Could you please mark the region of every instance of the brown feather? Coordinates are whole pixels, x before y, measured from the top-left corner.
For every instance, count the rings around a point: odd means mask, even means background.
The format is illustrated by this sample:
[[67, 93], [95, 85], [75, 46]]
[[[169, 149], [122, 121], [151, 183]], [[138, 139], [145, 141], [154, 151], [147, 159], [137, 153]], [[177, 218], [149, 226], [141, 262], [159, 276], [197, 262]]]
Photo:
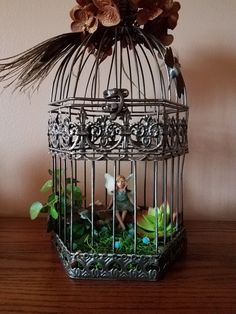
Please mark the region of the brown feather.
[[76, 50], [83, 42], [80, 34], [76, 33], [67, 33], [49, 39], [31, 48], [24, 52], [9, 58], [1, 59], [0, 62], [0, 82], [9, 82], [7, 86], [15, 84], [15, 89], [27, 89], [31, 87], [37, 85], [37, 88], [45, 78], [50, 72], [59, 60], [64, 57], [65, 58], [70, 54], [72, 50]]

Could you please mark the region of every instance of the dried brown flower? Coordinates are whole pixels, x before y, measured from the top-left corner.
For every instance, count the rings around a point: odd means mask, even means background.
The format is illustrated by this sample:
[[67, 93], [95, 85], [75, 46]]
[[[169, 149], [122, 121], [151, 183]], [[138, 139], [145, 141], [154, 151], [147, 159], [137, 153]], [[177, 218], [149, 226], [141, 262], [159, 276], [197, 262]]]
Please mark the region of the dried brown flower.
[[95, 7], [91, 4], [87, 5], [84, 10], [77, 7], [75, 7], [71, 10], [70, 14], [73, 20], [71, 27], [72, 31], [77, 32], [82, 32], [87, 31], [92, 33], [92, 32], [96, 31], [97, 27], [98, 27], [96, 19], [93, 12], [94, 12]]
[[155, 9], [153, 5], [153, 8], [148, 8], [142, 9], [137, 12], [137, 18], [136, 20], [139, 25], [143, 25], [147, 23], [149, 20], [153, 20], [161, 14], [162, 14], [163, 10], [161, 8], [155, 7]]
[[[155, 36], [165, 45], [171, 44], [173, 40], [173, 35], [167, 33], [170, 28], [172, 30], [176, 27], [179, 16], [178, 12], [180, 8], [179, 2], [171, 0], [127, 0], [126, 4], [130, 7], [130, 13], [128, 17], [132, 24], [143, 26], [145, 31], [150, 33]], [[77, 4], [71, 11], [70, 15], [73, 21], [71, 25], [72, 31], [84, 33], [94, 33], [100, 26], [109, 27], [117, 25], [123, 20], [126, 21], [126, 16], [122, 10], [122, 1], [118, 0], [76, 0]]]
[[108, 27], [116, 25], [120, 23], [120, 17], [118, 9], [116, 6], [106, 5], [105, 7], [98, 12], [97, 17], [103, 26], [107, 26]]
[[103, 26], [107, 26], [107, 27], [116, 25], [120, 23], [120, 17], [118, 7], [114, 4], [112, 0], [77, 0], [77, 5], [73, 7], [71, 11], [70, 10], [70, 15], [73, 21], [71, 25], [72, 31], [77, 32], [87, 32], [92, 33], [96, 31], [99, 25], [99, 21]]
[[82, 8], [87, 5], [91, 3], [91, 1], [89, 0], [76, 0], [76, 1], [81, 8]]
[[128, 0], [129, 3], [131, 7], [137, 11], [136, 16], [136, 21], [138, 25], [142, 25], [146, 24], [148, 20], [152, 20], [159, 16], [163, 11], [162, 8], [160, 8], [158, 0]]
[[107, 6], [111, 6], [112, 4], [112, 0], [93, 0], [94, 5], [98, 8], [98, 9], [103, 10], [104, 7]]
[[168, 34], [168, 29], [172, 30], [176, 27], [179, 16], [178, 12], [180, 8], [180, 6], [179, 2], [168, 0], [164, 0], [160, 2], [160, 6], [163, 10], [162, 14], [152, 21], [150, 19], [144, 26], [144, 28], [146, 32], [150, 33], [156, 37], [166, 46], [170, 45], [173, 41], [174, 38], [172, 34]]

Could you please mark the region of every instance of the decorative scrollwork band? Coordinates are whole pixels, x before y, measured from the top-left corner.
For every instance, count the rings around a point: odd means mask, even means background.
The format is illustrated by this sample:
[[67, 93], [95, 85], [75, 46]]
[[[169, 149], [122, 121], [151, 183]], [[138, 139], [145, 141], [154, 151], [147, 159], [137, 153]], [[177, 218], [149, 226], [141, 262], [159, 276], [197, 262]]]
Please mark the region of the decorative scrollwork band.
[[102, 279], [145, 280], [149, 280], [154, 281], [159, 280], [167, 269], [178, 257], [185, 250], [186, 242], [186, 233], [184, 228], [181, 228], [175, 235], [174, 239], [164, 250], [163, 246], [159, 254], [150, 256], [131, 254], [133, 255], [119, 254], [110, 254], [88, 253], [71, 253], [57, 235], [55, 235], [54, 240], [57, 249], [62, 262], [68, 274], [71, 278], [88, 279], [95, 279], [97, 278]]
[[88, 156], [92, 153], [102, 157], [109, 158], [114, 152], [128, 156], [129, 159], [134, 155], [149, 155], [183, 153], [187, 150], [187, 122], [185, 118], [176, 118], [176, 116], [171, 117], [167, 116], [162, 119], [158, 119], [152, 115], [146, 115], [137, 119], [132, 118], [127, 109], [124, 118], [113, 120], [106, 116], [96, 116], [90, 119], [84, 108], [77, 117], [72, 121], [73, 116], [71, 116], [67, 113], [56, 112], [49, 118], [48, 127], [49, 151], [56, 152], [60, 151], [65, 154], [80, 154]]

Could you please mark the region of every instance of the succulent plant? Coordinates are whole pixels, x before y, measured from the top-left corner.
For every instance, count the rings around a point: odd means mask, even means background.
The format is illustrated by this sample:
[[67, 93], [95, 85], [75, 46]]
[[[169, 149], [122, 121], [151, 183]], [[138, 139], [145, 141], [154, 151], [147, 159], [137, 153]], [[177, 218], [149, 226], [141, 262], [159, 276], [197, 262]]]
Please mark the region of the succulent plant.
[[149, 207], [147, 212], [138, 217], [137, 225], [138, 227], [137, 232], [138, 230], [138, 234], [149, 238], [150, 239], [155, 239], [156, 235], [156, 229], [158, 233], [158, 237], [163, 237], [166, 231], [166, 235], [169, 236], [171, 232], [173, 232], [175, 227], [173, 223], [171, 221], [171, 212], [169, 204], [168, 203], [164, 203], [158, 208]]

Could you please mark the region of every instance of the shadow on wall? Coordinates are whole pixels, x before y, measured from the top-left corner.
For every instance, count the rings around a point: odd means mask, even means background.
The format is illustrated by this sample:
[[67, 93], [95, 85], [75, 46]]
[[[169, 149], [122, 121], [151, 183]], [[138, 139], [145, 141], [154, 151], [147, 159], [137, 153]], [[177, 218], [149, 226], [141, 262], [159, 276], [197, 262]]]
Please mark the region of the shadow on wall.
[[8, 188], [8, 193], [3, 193], [0, 189], [0, 202], [1, 206], [0, 211], [0, 216], [12, 216], [19, 217], [24, 216], [29, 217], [29, 209], [31, 205], [34, 201], [38, 200], [42, 202], [46, 201], [47, 195], [39, 191], [45, 180], [49, 179], [48, 169], [50, 168], [50, 159], [46, 152], [45, 156], [38, 156], [35, 158], [31, 158], [25, 163], [21, 164], [19, 172], [16, 176], [18, 178], [12, 177], [7, 179], [10, 180], [11, 189]]
[[215, 220], [220, 219], [225, 220], [236, 219], [236, 194], [235, 190], [236, 184], [236, 125], [235, 121], [236, 113], [236, 62], [235, 53], [223, 50], [221, 54], [218, 46], [214, 51], [202, 51], [195, 54], [192, 63], [185, 65], [185, 69], [184, 73], [188, 92], [188, 99], [190, 106], [189, 133], [189, 140], [190, 154], [188, 155], [185, 170], [185, 214], [187, 219], [211, 219]]
[[[190, 154], [186, 157], [185, 174], [185, 219], [200, 219], [227, 220], [236, 219], [236, 146], [236, 125], [235, 121], [236, 113], [236, 77], [235, 73], [236, 65], [235, 53], [229, 51], [220, 53], [218, 47], [213, 51], [201, 51], [195, 54], [191, 64], [184, 64], [184, 76], [186, 81], [188, 93], [188, 100], [190, 105], [189, 138]], [[19, 187], [15, 185], [14, 176], [11, 180], [13, 191], [6, 196], [0, 189], [0, 215], [9, 216], [28, 216], [28, 208], [34, 200], [46, 200], [46, 195], [41, 194], [39, 190], [43, 183], [48, 177], [47, 171], [50, 166], [50, 158], [46, 153], [31, 158], [24, 163], [15, 178], [21, 183]]]

